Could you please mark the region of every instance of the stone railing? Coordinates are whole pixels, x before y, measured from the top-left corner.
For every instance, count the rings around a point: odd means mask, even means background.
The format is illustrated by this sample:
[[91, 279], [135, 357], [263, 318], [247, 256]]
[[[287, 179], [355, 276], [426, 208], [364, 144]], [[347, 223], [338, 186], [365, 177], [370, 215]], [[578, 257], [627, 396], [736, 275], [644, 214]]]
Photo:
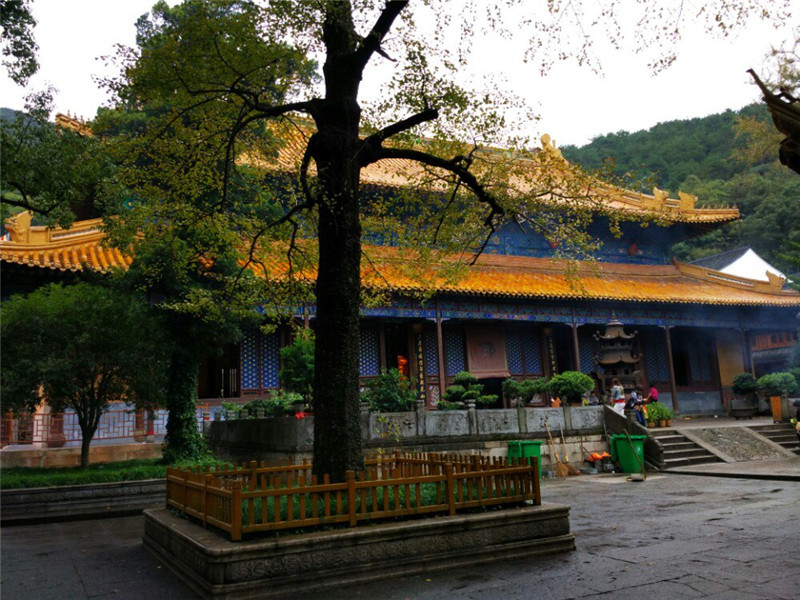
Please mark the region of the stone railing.
[[[599, 406], [582, 407], [489, 409], [484, 410], [426, 411], [395, 413], [362, 413], [362, 434], [366, 448], [395, 447], [415, 448], [426, 451], [445, 450], [473, 447], [485, 447], [485, 443], [516, 439], [548, 439], [548, 429], [556, 441], [563, 432], [566, 437], [595, 436], [604, 432], [603, 408]], [[312, 452], [314, 419], [312, 415], [299, 419], [293, 417], [220, 420], [207, 423], [206, 433], [209, 444], [214, 451], [233, 460], [246, 460], [278, 454], [285, 455], [302, 455]]]

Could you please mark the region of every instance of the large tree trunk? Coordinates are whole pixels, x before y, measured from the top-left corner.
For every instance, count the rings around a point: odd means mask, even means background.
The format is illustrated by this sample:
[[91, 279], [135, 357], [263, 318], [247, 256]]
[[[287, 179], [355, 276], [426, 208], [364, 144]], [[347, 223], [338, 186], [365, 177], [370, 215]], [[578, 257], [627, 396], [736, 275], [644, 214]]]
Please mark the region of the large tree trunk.
[[336, 481], [343, 480], [347, 469], [360, 470], [363, 466], [359, 395], [359, 334], [361, 232], [358, 211], [358, 170], [345, 157], [353, 156], [352, 137], [331, 132], [323, 135], [327, 161], [318, 167], [325, 196], [319, 210], [318, 240], [320, 246], [316, 296], [317, 310], [315, 357], [315, 400], [314, 472], [319, 475], [328, 474]]
[[357, 99], [360, 69], [354, 69], [351, 61], [345, 58], [352, 40], [341, 32], [352, 28], [347, 8], [328, 22], [329, 50], [325, 67], [326, 95], [316, 119], [318, 131], [311, 145], [312, 155], [316, 163], [320, 187], [318, 232], [319, 258], [316, 292], [317, 311], [315, 357], [315, 427], [313, 472], [318, 475], [329, 474], [334, 481], [343, 481], [347, 470], [361, 470], [363, 466], [359, 394], [359, 332], [361, 233], [359, 213], [359, 186], [360, 168], [358, 162], [360, 110]]
[[196, 415], [198, 377], [200, 362], [199, 355], [194, 349], [194, 344], [182, 344], [180, 333], [173, 326], [173, 348], [170, 356], [169, 377], [167, 388], [167, 408], [169, 412], [164, 443], [163, 460], [169, 464], [183, 459], [192, 460], [201, 458], [205, 451], [205, 442], [198, 429]]
[[81, 445], [80, 467], [85, 468], [89, 466], [90, 462], [90, 445], [97, 428], [99, 421], [99, 414], [97, 418], [91, 417], [87, 420], [82, 418], [78, 415], [79, 426], [80, 426], [82, 436]]

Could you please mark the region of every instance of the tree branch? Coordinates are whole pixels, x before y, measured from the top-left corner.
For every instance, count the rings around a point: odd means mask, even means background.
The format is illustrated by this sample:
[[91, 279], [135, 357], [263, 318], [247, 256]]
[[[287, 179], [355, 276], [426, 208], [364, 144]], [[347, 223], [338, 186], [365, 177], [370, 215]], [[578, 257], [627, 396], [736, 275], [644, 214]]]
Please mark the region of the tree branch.
[[387, 0], [385, 7], [379, 16], [369, 34], [365, 36], [355, 54], [356, 65], [362, 70], [369, 61], [374, 53], [379, 50], [381, 43], [388, 32], [391, 28], [396, 18], [408, 4], [408, 0]]
[[379, 146], [385, 140], [404, 131], [406, 131], [420, 124], [437, 119], [439, 115], [438, 109], [432, 108], [426, 108], [426, 109], [405, 119], [397, 122], [365, 138], [364, 144], [370, 146], [374, 144]]
[[490, 227], [495, 216], [507, 214], [505, 210], [497, 200], [478, 180], [474, 174], [469, 171], [468, 166], [471, 162], [469, 158], [458, 156], [451, 160], [447, 160], [428, 153], [411, 149], [393, 148], [380, 148], [375, 153], [376, 158], [373, 162], [389, 159], [397, 159], [414, 161], [451, 172], [459, 178], [461, 182], [473, 192], [479, 201], [488, 205], [491, 210], [484, 223]]

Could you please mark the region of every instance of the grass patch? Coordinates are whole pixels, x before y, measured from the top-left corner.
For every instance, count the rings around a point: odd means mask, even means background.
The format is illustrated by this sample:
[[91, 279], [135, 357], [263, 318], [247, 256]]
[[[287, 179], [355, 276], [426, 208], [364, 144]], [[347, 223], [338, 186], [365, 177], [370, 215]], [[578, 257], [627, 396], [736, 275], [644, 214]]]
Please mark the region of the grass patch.
[[[0, 470], [0, 489], [7, 490], [25, 488], [34, 488], [121, 482], [154, 479], [162, 479], [166, 477], [166, 465], [160, 463], [160, 459], [139, 459], [119, 462], [91, 464], [85, 469], [78, 467], [46, 468], [33, 468], [19, 467]], [[199, 462], [187, 462], [174, 465], [183, 467], [227, 465], [229, 463], [212, 459], [206, 459]]]

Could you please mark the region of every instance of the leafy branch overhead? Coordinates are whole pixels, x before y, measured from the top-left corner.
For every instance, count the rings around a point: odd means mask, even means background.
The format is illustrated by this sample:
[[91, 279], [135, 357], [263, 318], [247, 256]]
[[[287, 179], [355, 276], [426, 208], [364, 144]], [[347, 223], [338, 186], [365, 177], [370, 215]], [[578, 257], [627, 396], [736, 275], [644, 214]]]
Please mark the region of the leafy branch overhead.
[[[136, 256], [157, 257], [175, 248], [193, 282], [214, 281], [171, 296], [176, 309], [192, 304], [192, 292], [202, 288], [223, 307], [240, 286], [248, 287], [268, 313], [312, 299], [316, 307], [314, 473], [343, 479], [345, 471], [363, 465], [358, 391], [359, 325], [363, 264], [379, 273], [387, 264], [429, 282], [435, 280], [425, 264], [441, 256], [473, 261], [500, 227], [512, 222], [543, 235], [563, 251], [591, 251], [594, 245], [585, 228], [597, 214], [609, 214], [613, 228], [621, 216], [606, 211], [603, 186], [567, 164], [549, 140], [537, 152], [515, 134], [515, 119], [530, 120], [525, 101], [490, 84], [470, 88], [458, 82], [476, 38], [489, 31], [530, 37], [529, 49], [558, 58], [568, 46], [549, 36], [578, 31], [577, 60], [588, 58], [593, 27], [617, 20], [616, 10], [596, 12], [591, 3], [553, 2], [534, 10], [525, 2], [509, 1], [501, 11], [496, 4], [357, 0], [273, 1], [260, 6], [246, 0], [189, 0], [172, 8], [162, 1], [137, 22], [137, 47], [118, 49], [119, 77], [105, 82], [117, 106], [98, 117], [97, 130], [115, 141], [111, 147], [122, 163], [118, 178], [128, 197], [109, 227], [115, 244], [133, 244]], [[663, 40], [664, 32], [679, 31], [688, 16], [644, 2], [636, 3], [641, 13], [636, 40]], [[706, 2], [694, 16], [706, 17], [724, 32], [742, 20], [742, 2]], [[786, 3], [759, 12], [760, 18], [777, 18], [789, 11]], [[377, 68], [386, 68], [388, 77], [370, 92], [363, 83], [375, 78]], [[165, 288], [166, 279], [144, 269], [144, 278]], [[619, 42], [620, 27], [603, 36]], [[162, 253], [145, 251], [157, 239]], [[656, 33], [646, 37], [638, 32], [649, 27]]]

